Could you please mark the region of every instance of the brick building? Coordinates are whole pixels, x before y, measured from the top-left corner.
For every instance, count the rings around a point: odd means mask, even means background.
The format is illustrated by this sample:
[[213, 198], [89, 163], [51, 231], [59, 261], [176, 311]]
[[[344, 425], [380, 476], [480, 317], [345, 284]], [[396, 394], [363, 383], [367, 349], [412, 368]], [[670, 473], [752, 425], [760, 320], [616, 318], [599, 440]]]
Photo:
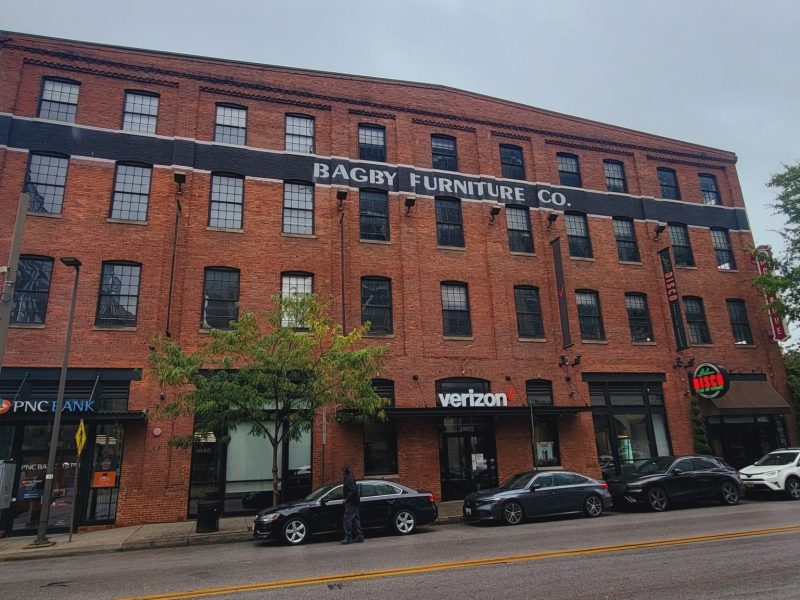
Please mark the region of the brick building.
[[[72, 255], [83, 261], [67, 391], [68, 403], [51, 524], [61, 527], [74, 501], [83, 527], [180, 520], [194, 513], [197, 500], [223, 496], [227, 513], [251, 510], [269, 501], [271, 463], [261, 447], [242, 431], [223, 447], [210, 434], [199, 437], [192, 452], [168, 447], [170, 436], [192, 432], [191, 420], [145, 421], [142, 412], [161, 403], [161, 391], [146, 371], [149, 335], [164, 331], [189, 348], [241, 311], [264, 311], [272, 294], [312, 291], [332, 299], [334, 312], [347, 328], [368, 319], [374, 325], [367, 343], [387, 343], [390, 351], [374, 385], [393, 401], [388, 422], [356, 426], [327, 411], [306, 438], [284, 449], [281, 460], [287, 494], [336, 479], [344, 462], [361, 474], [393, 478], [451, 500], [524, 469], [562, 467], [598, 476], [620, 471], [648, 455], [693, 452], [687, 365], [708, 361], [726, 366], [733, 379], [728, 397], [700, 405], [714, 449], [738, 466], [787, 441], [786, 379], [760, 296], [752, 287], [751, 235], [732, 153], [439, 86], [235, 62], [5, 33], [0, 42], [0, 256], [7, 255], [19, 193], [27, 186], [31, 197], [5, 364], [0, 375], [0, 457], [18, 461], [15, 504], [4, 514], [1, 529], [22, 534], [35, 525], [73, 275], [57, 258]], [[73, 499], [74, 429], [80, 416], [89, 424], [89, 439]], [[680, 318], [673, 324], [660, 257], [672, 259]], [[684, 329], [689, 348], [676, 351]]]

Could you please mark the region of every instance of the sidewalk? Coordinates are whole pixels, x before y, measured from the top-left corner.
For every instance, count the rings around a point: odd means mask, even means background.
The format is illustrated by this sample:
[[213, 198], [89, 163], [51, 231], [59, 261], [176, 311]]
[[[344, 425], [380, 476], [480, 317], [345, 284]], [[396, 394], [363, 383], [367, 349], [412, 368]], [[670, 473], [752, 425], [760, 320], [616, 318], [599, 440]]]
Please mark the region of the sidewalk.
[[[0, 562], [7, 561], [24, 560], [160, 548], [237, 542], [253, 540], [251, 529], [254, 516], [220, 518], [219, 531], [214, 533], [195, 533], [195, 521], [143, 525], [75, 534], [69, 543], [67, 533], [47, 536], [55, 545], [35, 549], [27, 548], [35, 538], [31, 536], [0, 539]], [[440, 503], [438, 525], [461, 521], [461, 501]]]

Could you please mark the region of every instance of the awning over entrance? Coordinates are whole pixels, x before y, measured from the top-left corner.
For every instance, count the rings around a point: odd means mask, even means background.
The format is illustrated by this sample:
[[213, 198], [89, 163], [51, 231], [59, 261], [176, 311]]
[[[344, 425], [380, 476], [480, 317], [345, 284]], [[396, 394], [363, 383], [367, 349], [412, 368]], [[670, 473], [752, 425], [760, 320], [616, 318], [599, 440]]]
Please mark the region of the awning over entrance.
[[[479, 416], [529, 416], [531, 412], [531, 407], [513, 407], [491, 408], [469, 407], [462, 408], [444, 407], [414, 408], [398, 408], [392, 407], [385, 410], [388, 417], [416, 417]], [[591, 411], [591, 407], [585, 406], [533, 406], [533, 415], [575, 415], [581, 412]]]
[[730, 389], [726, 395], [721, 398], [710, 400], [703, 400], [703, 412], [706, 416], [719, 415], [758, 414], [781, 414], [791, 412], [791, 407], [767, 381], [739, 381], [733, 380], [730, 385]]

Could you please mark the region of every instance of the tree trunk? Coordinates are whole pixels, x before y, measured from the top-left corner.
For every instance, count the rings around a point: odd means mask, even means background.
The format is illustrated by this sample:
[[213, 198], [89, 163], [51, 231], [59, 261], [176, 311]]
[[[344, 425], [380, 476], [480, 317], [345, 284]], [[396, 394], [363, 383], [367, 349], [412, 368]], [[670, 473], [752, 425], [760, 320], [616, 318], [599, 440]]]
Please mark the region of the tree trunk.
[[279, 471], [278, 460], [280, 443], [282, 444], [281, 438], [277, 435], [279, 426], [276, 420], [275, 433], [275, 440], [272, 446], [272, 465], [273, 499], [273, 507], [281, 502], [281, 489], [280, 480], [278, 475]]

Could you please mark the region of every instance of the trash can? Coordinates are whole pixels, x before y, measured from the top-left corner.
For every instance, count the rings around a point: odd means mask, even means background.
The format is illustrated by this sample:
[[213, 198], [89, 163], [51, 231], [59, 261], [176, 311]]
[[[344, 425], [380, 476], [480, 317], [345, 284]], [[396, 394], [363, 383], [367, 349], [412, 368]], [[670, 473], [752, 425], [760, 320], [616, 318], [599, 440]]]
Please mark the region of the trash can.
[[209, 533], [218, 531], [219, 527], [220, 505], [219, 501], [204, 501], [198, 503], [198, 507], [196, 525], [196, 533]]

